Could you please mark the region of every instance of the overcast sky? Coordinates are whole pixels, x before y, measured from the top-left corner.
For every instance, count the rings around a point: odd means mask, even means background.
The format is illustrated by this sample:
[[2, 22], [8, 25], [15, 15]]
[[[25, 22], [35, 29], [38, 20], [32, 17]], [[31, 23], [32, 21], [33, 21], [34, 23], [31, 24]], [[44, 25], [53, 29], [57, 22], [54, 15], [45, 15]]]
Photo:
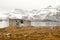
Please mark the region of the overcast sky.
[[[0, 0], [0, 13], [3, 13], [7, 12], [9, 10], [15, 9], [15, 8], [27, 10], [37, 9], [38, 10], [42, 8], [44, 8], [50, 5], [52, 5], [54, 7], [58, 5], [60, 5], [60, 0]], [[3, 25], [6, 26], [6, 23], [1, 23], [0, 26], [0, 28], [3, 28]], [[0, 14], [0, 17], [4, 17], [7, 15], [3, 15], [3, 16]]]
[[9, 10], [17, 8], [20, 9], [24, 9], [28, 10], [37, 9], [39, 10], [41, 8], [47, 7], [48, 5], [52, 5], [53, 7], [60, 4], [60, 0], [0, 0], [0, 10], [8, 10], [9, 8]]

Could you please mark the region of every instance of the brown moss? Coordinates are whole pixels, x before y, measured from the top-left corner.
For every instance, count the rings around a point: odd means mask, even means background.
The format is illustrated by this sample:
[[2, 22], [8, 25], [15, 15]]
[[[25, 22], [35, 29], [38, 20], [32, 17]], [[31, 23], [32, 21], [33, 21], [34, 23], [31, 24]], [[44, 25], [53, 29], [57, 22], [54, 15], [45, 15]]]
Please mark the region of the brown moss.
[[[41, 26], [41, 27], [32, 27], [32, 26], [29, 26], [29, 27], [13, 27], [13, 26], [9, 26], [10, 27], [2, 28], [2, 29], [0, 29], [0, 40], [10, 40], [11, 39], [11, 40], [26, 40], [27, 39], [27, 40], [60, 40], [60, 26], [55, 26], [54, 29], [52, 31], [50, 27], [47, 26], [43, 26], [43, 27]], [[8, 35], [7, 34], [8, 34]], [[9, 34], [10, 34], [10, 35]], [[7, 36], [6, 35], [7, 35]], [[3, 39], [4, 38], [4, 39]]]

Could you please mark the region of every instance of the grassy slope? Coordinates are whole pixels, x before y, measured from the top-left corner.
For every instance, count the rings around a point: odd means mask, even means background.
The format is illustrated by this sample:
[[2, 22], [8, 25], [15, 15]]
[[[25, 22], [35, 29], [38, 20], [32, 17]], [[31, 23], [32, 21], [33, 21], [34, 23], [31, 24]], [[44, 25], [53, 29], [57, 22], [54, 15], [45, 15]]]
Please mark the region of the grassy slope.
[[[51, 31], [50, 27], [46, 27], [48, 26], [44, 27], [8, 27], [1, 29], [0, 30], [0, 40], [60, 40], [60, 27], [58, 26], [54, 27], [53, 31], [52, 29]], [[7, 36], [7, 34], [8, 34], [8, 35]]]

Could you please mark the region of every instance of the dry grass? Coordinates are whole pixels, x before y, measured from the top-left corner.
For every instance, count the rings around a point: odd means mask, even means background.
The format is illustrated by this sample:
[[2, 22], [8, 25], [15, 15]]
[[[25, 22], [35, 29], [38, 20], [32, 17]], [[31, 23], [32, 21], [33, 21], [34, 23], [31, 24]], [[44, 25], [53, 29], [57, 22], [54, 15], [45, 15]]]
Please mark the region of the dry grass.
[[49, 27], [48, 26], [38, 27], [29, 27], [31, 26], [25, 27], [14, 27], [10, 26], [12, 27], [8, 27], [1, 29], [0, 30], [0, 40], [60, 40], [60, 26], [55, 26], [53, 30]]

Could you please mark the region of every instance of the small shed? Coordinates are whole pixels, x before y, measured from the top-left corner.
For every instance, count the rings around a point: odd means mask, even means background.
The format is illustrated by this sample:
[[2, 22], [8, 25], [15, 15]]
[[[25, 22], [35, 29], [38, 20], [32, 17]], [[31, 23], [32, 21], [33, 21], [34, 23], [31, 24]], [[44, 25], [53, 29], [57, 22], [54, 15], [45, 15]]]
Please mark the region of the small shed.
[[20, 27], [23, 26], [30, 26], [31, 25], [31, 21], [29, 20], [19, 19], [15, 18], [13, 19], [9, 19], [9, 25], [12, 26]]

